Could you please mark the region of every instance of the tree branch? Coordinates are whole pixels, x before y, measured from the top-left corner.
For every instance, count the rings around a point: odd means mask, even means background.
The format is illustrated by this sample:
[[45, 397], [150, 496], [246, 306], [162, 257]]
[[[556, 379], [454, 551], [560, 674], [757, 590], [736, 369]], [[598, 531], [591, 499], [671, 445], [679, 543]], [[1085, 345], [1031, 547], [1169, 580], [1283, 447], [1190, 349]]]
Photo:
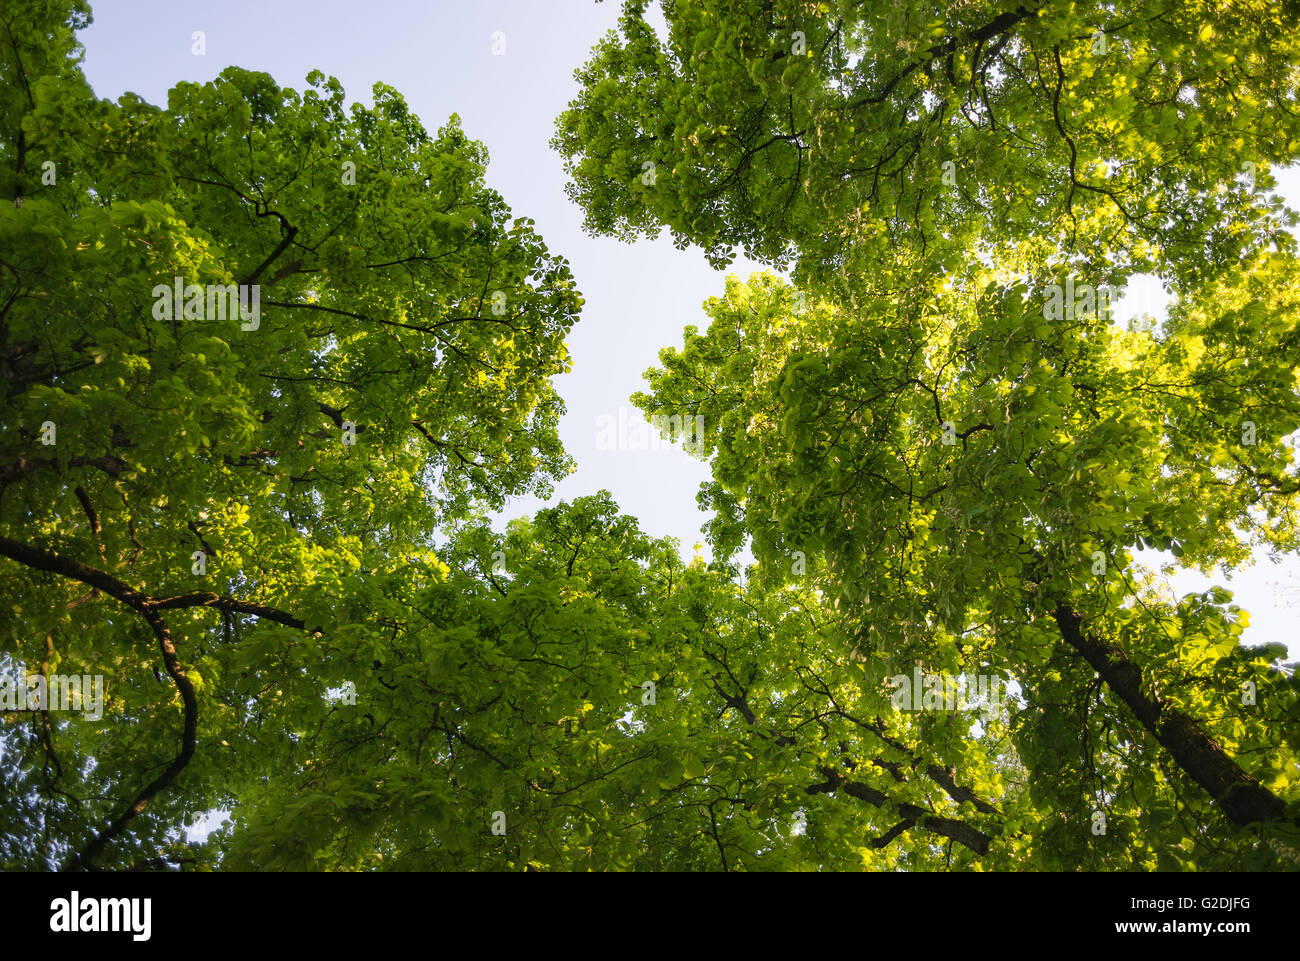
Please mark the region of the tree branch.
[[[980, 855], [987, 854], [992, 838], [961, 820], [939, 816], [912, 803], [894, 804], [886, 794], [860, 782], [849, 781], [834, 768], [823, 768], [822, 772], [827, 778], [826, 782], [806, 787], [807, 794], [832, 793], [840, 791], [883, 810], [894, 810], [905, 818], [909, 828], [915, 826], [961, 844]], [[897, 825], [885, 837], [891, 839], [902, 832]]]
[[1177, 764], [1218, 802], [1229, 818], [1241, 825], [1265, 821], [1285, 821], [1286, 804], [1239, 767], [1235, 761], [1189, 717], [1174, 709], [1157, 694], [1145, 695], [1142, 671], [1118, 647], [1084, 632], [1082, 617], [1063, 602], [1058, 604], [1053, 615], [1067, 644], [1079, 653], [1128, 707], [1142, 724], [1172, 756]]
[[80, 852], [72, 858], [67, 867], [69, 871], [87, 868], [94, 859], [112, 839], [123, 833], [133, 820], [142, 813], [155, 796], [174, 782], [187, 765], [195, 752], [198, 715], [197, 700], [193, 686], [181, 666], [167, 626], [161, 617], [152, 608], [140, 612], [156, 633], [166, 669], [182, 698], [184, 706], [184, 721], [181, 748], [178, 754], [163, 772], [140, 791], [126, 808]]

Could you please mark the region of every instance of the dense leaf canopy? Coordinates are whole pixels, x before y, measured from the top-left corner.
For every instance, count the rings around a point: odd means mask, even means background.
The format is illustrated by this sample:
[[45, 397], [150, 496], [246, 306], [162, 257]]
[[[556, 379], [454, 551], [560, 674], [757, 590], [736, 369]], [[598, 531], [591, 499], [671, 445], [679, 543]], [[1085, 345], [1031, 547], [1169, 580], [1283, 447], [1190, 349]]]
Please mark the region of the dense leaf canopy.
[[[1299, 485], [1294, 468], [1300, 335], [1293, 218], [1271, 191], [1270, 167], [1297, 159], [1297, 14], [1268, 4], [939, 5], [704, 1], [663, 3], [667, 35], [654, 32], [641, 1], [624, 3], [622, 22], [578, 73], [583, 90], [559, 121], [556, 138], [593, 231], [629, 236], [664, 228], [723, 263], [736, 251], [793, 268], [794, 289], [771, 275], [729, 280], [704, 335], [691, 326], [636, 400], [649, 413], [703, 414], [713, 475], [701, 502], [717, 510], [710, 538], [729, 557], [750, 539], [765, 584], [802, 577], [833, 603], [848, 648], [886, 675], [918, 662], [930, 671], [1011, 677], [1024, 692], [1005, 746], [1024, 766], [1038, 862], [1068, 867], [1107, 862], [1178, 868], [1261, 862], [1225, 840], [1295, 829], [1300, 721], [1295, 677], [1270, 665], [1285, 647], [1242, 648], [1238, 639], [1247, 618], [1222, 588], [1176, 600], [1133, 560], [1135, 548], [1162, 548], [1177, 565], [1230, 570], [1258, 552], [1295, 555]], [[1156, 275], [1173, 297], [1167, 321], [1115, 326], [1110, 303], [1141, 271]], [[946, 760], [968, 732], [924, 738]], [[1104, 834], [1087, 827], [1100, 814], [1112, 825]]]
[[[794, 273], [731, 277], [634, 399], [648, 414], [703, 418], [712, 563], [682, 561], [676, 541], [649, 536], [604, 493], [553, 506], [495, 531], [485, 518], [514, 494], [545, 494], [572, 467], [557, 437], [566, 336], [583, 304], [566, 263], [483, 182], [487, 153], [452, 120], [431, 136], [391, 88], [376, 84], [373, 108], [346, 104], [339, 82], [313, 72], [303, 93], [233, 66], [209, 84], [179, 83], [165, 106], [94, 98], [78, 67], [83, 0], [40, 0], [0, 17], [0, 371], [0, 675], [103, 675], [104, 714], [4, 708], [0, 743], [0, 867], [583, 870], [1292, 869], [1300, 858], [1300, 686], [1280, 644], [1241, 645], [1248, 617], [1223, 587], [1176, 598], [1137, 552], [1163, 550], [1170, 564], [1229, 572], [1255, 555], [1294, 556], [1300, 543], [1294, 440], [1300, 428], [1300, 271], [1270, 169], [1297, 160], [1300, 23], [1268, 4], [879, 5], [785, 0], [665, 0], [662, 38], [637, 0], [593, 53], [555, 136], [592, 231], [628, 238], [665, 229], [722, 265], [739, 251]], [[1115, 324], [1109, 294], [1153, 273], [1173, 296], [1167, 319]], [[980, 678], [975, 711], [937, 695], [923, 678]], [[195, 844], [182, 829], [218, 809], [231, 821]]]

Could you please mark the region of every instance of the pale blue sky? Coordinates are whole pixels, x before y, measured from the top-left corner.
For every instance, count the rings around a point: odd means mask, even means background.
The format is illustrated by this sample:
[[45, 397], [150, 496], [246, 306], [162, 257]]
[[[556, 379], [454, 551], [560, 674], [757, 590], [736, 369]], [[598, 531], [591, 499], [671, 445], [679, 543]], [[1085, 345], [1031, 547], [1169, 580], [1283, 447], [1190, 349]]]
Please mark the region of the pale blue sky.
[[[582, 317], [568, 339], [574, 371], [555, 382], [569, 409], [559, 431], [579, 470], [559, 486], [556, 496], [567, 499], [604, 489], [652, 535], [678, 537], [687, 557], [705, 519], [694, 499], [708, 468], [679, 450], [601, 450], [596, 441], [601, 416], [617, 417], [631, 394], [645, 386], [641, 376], [664, 346], [679, 344], [685, 324], [708, 325], [700, 303], [722, 291], [724, 275], [711, 269], [698, 250], [676, 251], [667, 239], [631, 244], [584, 235], [581, 212], [565, 197], [562, 160], [549, 147], [554, 119], [577, 92], [573, 74], [591, 47], [617, 20], [620, 2], [585, 0], [368, 0], [237, 0], [214, 5], [208, 0], [97, 0], [93, 24], [83, 35], [86, 74], [99, 96], [114, 98], [129, 90], [163, 106], [168, 88], [180, 80], [210, 81], [228, 64], [268, 72], [282, 85], [301, 89], [313, 68], [339, 78], [350, 98], [367, 103], [376, 80], [394, 86], [431, 131], [457, 112], [468, 135], [486, 144], [491, 158], [487, 179], [518, 215], [532, 218], [551, 251], [567, 257], [585, 301]], [[1300, 564], [1291, 559], [1280, 567], [1265, 563], [1224, 583], [1253, 617], [1245, 640], [1286, 642], [1293, 658], [1300, 656], [1296, 627], [1300, 598]], [[1175, 583], [1180, 592], [1204, 588], [1205, 579], [1182, 574]], [[525, 498], [511, 504], [507, 517], [531, 513], [539, 502]], [[1286, 195], [1300, 198], [1300, 178], [1293, 173], [1282, 179]], [[206, 55], [192, 54], [192, 33], [205, 32]], [[504, 33], [504, 54], [493, 54], [495, 32]], [[741, 259], [732, 269], [746, 274], [757, 266]], [[1139, 307], [1154, 310], [1159, 302], [1151, 298]]]

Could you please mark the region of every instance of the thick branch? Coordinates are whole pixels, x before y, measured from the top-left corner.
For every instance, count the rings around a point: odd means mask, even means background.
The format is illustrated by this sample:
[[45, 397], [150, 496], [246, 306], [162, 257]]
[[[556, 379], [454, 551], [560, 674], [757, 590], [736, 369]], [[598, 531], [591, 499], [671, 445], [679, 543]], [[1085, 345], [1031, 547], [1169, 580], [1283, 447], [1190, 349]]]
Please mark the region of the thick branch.
[[[112, 454], [99, 457], [74, 457], [69, 462], [69, 467], [93, 466], [114, 477], [119, 476], [131, 467], [127, 462]], [[0, 482], [8, 481], [55, 464], [54, 459], [35, 457], [28, 459], [21, 454], [16, 464], [0, 467]]]
[[291, 226], [282, 215], [275, 211], [258, 211], [257, 216], [274, 216], [279, 220], [283, 231], [282, 239], [276, 248], [254, 269], [250, 275], [241, 281], [241, 285], [251, 285], [257, 282], [262, 274], [293, 242], [299, 229], [295, 226]]
[[[915, 826], [961, 844], [980, 855], [987, 854], [992, 838], [961, 820], [939, 816], [912, 803], [894, 804], [886, 794], [863, 783], [846, 780], [839, 772], [832, 768], [824, 768], [823, 772], [827, 778], [826, 782], [809, 786], [806, 790], [809, 794], [842, 792], [884, 810], [893, 810], [904, 818], [908, 828]], [[885, 836], [891, 839], [902, 833], [901, 826], [897, 826]]]
[[913, 62], [892, 77], [876, 95], [862, 97], [850, 105], [850, 109], [855, 110], [862, 105], [883, 103], [902, 80], [927, 63], [946, 58], [961, 47], [974, 42], [977, 46], [1008, 31], [1015, 25], [1037, 13], [1037, 9], [1022, 6], [1015, 10], [1001, 13], [987, 24], [970, 32], [963, 37], [952, 36], [926, 50], [922, 59]]
[[1286, 804], [1239, 767], [1235, 761], [1189, 717], [1174, 709], [1157, 694], [1145, 694], [1141, 670], [1119, 648], [1084, 631], [1082, 624], [1083, 618], [1064, 603], [1059, 603], [1054, 614], [1064, 640], [1086, 660], [1143, 725], [1172, 756], [1179, 766], [1211, 795], [1235, 823], [1244, 824], [1265, 821], [1283, 821], [1286, 817]]
[[134, 590], [123, 582], [102, 571], [71, 559], [0, 536], [0, 556], [5, 556], [36, 569], [57, 573], [95, 587], [146, 615], [159, 610], [193, 607], [210, 607], [224, 611], [250, 614], [296, 628], [305, 628], [304, 622], [290, 614], [265, 605], [244, 601], [210, 592], [196, 592], [160, 598]]
[[184, 706], [184, 722], [180, 752], [162, 773], [141, 790], [124, 810], [79, 853], [68, 864], [68, 870], [85, 869], [111, 840], [121, 834], [148, 805], [155, 796], [170, 785], [186, 767], [195, 752], [198, 715], [197, 700], [193, 686], [181, 666], [167, 626], [161, 617], [151, 608], [141, 611], [158, 638], [165, 666], [182, 698]]
[[181, 665], [167, 625], [159, 614], [160, 610], [202, 606], [251, 614], [297, 628], [305, 626], [302, 621], [284, 612], [263, 605], [242, 601], [208, 592], [197, 592], [160, 598], [137, 591], [108, 574], [73, 560], [0, 536], [0, 554], [33, 568], [63, 575], [94, 587], [130, 606], [141, 614], [157, 636], [166, 669], [182, 698], [184, 706], [184, 725], [180, 752], [162, 773], [139, 792], [127, 807], [77, 855], [69, 862], [68, 870], [86, 868], [111, 840], [121, 834], [157, 794], [169, 786], [184, 769], [195, 752], [198, 715], [197, 699], [193, 686]]

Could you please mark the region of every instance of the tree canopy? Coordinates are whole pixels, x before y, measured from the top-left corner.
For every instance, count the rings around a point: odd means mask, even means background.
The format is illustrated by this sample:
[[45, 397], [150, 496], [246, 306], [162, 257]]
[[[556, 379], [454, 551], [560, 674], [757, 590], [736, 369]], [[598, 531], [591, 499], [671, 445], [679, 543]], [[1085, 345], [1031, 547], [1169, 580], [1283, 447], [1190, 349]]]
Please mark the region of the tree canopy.
[[[66, 17], [86, 19], [81, 5], [27, 4], [7, 14], [6, 92], [2, 147], [11, 200], [0, 212], [4, 386], [0, 516], [3, 591], [13, 607], [5, 621], [6, 651], [41, 672], [108, 673], [111, 708], [99, 727], [77, 724], [55, 745], [48, 730], [10, 758], [25, 775], [7, 783], [20, 800], [39, 782], [53, 795], [35, 827], [24, 812], [2, 833], [40, 864], [21, 825], [34, 829], [64, 855], [86, 825], [101, 824], [92, 848], [125, 830], [144, 800], [154, 804], [142, 837], [162, 837], [169, 816], [205, 797], [258, 752], [241, 750], [254, 716], [276, 711], [264, 696], [300, 677], [318, 698], [334, 671], [292, 662], [315, 630], [383, 603], [377, 572], [428, 557], [439, 525], [520, 492], [545, 492], [570, 468], [555, 431], [562, 404], [549, 379], [569, 363], [563, 340], [582, 303], [566, 264], [482, 182], [487, 153], [463, 133], [455, 116], [432, 137], [393, 90], [377, 84], [372, 109], [346, 108], [340, 84], [313, 73], [306, 93], [280, 88], [267, 76], [230, 67], [212, 84], [178, 84], [163, 110], [128, 94], [115, 103], [94, 98], [79, 71]], [[205, 298], [172, 302], [166, 290], [240, 290], [242, 314]], [[161, 791], [184, 769], [192, 797]], [[26, 47], [48, 52], [63, 43], [65, 59], [33, 60]], [[86, 772], [78, 791], [64, 792], [59, 779]], [[177, 749], [177, 710], [185, 727]]]
[[[103, 716], [0, 706], [0, 867], [11, 869], [612, 870], [1293, 870], [1300, 847], [1300, 685], [1280, 643], [1241, 644], [1248, 617], [1223, 586], [1177, 598], [1137, 552], [1159, 549], [1171, 565], [1229, 574], [1258, 554], [1294, 557], [1300, 542], [1294, 439], [1300, 429], [1300, 272], [1271, 169], [1297, 160], [1298, 15], [1260, 3], [1035, 5], [664, 0], [662, 38], [637, 0], [593, 53], [554, 138], [591, 231], [627, 239], [664, 229], [722, 266], [740, 252], [793, 273], [731, 277], [633, 398], [646, 413], [703, 423], [712, 562], [683, 560], [674, 540], [649, 536], [605, 493], [570, 500], [494, 531], [488, 516], [521, 493], [547, 494], [572, 465], [557, 436], [566, 336], [583, 305], [567, 263], [484, 182], [487, 152], [452, 119], [434, 135], [381, 83], [367, 109], [318, 71], [301, 93], [234, 66], [208, 84], [178, 83], [164, 106], [95, 98], [79, 69], [83, 0], [44, 0], [0, 15], [0, 329], [0, 674], [105, 676]], [[1167, 319], [1115, 324], [1112, 301], [1141, 273], [1157, 275], [1172, 297]], [[183, 828], [217, 809], [232, 819], [201, 842], [186, 842]], [[978, 681], [973, 702], [932, 681]]]
[[[556, 138], [593, 231], [627, 237], [667, 229], [722, 264], [737, 251], [793, 270], [794, 288], [771, 275], [729, 280], [725, 296], [708, 303], [709, 330], [689, 327], [636, 400], [649, 413], [703, 413], [713, 480], [703, 491], [715, 547], [730, 558], [749, 539], [767, 582], [787, 582], [814, 555], [824, 563], [803, 573], [834, 606], [848, 649], [872, 662], [1009, 676], [1023, 689], [1025, 706], [1012, 714], [1008, 747], [1026, 769], [1036, 837], [1057, 865], [1089, 864], [1140, 836], [1159, 837], [1158, 861], [1131, 850], [1132, 863], [1187, 868], [1215, 863], [1200, 838], [1295, 829], [1300, 728], [1294, 672], [1272, 666], [1285, 645], [1240, 646], [1246, 616], [1222, 588], [1177, 600], [1132, 561], [1136, 548], [1170, 550], [1174, 564], [1229, 572], [1257, 551], [1295, 554], [1298, 327], [1294, 219], [1274, 194], [1269, 169], [1296, 159], [1296, 14], [1265, 5], [964, 5], [955, 12], [922, 3], [880, 6], [755, 2], [662, 4], [668, 34], [657, 35], [641, 2], [625, 2], [621, 23], [579, 72], [582, 92], [559, 121]], [[1173, 297], [1167, 321], [1115, 326], [1109, 303], [1141, 271], [1156, 275]], [[1119, 828], [1088, 832], [1098, 814]]]

